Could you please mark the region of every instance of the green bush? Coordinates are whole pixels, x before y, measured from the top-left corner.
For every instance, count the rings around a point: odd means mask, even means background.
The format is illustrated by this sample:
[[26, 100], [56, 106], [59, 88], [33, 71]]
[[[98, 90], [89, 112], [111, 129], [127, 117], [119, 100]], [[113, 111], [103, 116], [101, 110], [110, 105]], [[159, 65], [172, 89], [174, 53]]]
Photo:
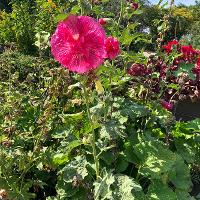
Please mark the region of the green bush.
[[[149, 36], [138, 31], [140, 24], [134, 20], [135, 15], [142, 15], [141, 9], [131, 9], [129, 1], [121, 0], [118, 5], [115, 0], [93, 1], [86, 0], [54, 1], [14, 1], [13, 3], [13, 11], [2, 20], [3, 27], [9, 26], [13, 28], [4, 34], [3, 42], [10, 42], [11, 35], [14, 34], [14, 41], [20, 50], [33, 55], [25, 55], [18, 51], [9, 50], [0, 55], [0, 149], [0, 191], [4, 193], [5, 198], [20, 200], [36, 199], [59, 200], [122, 200], [158, 200], [193, 200], [196, 195], [193, 190], [199, 181], [199, 156], [200, 150], [199, 119], [189, 122], [180, 122], [175, 120], [172, 114], [161, 106], [160, 100], [162, 89], [151, 96], [149, 88], [154, 86], [154, 82], [146, 82], [145, 76], [132, 78], [127, 73], [127, 68], [134, 63], [146, 64], [147, 60], [142, 53], [138, 53], [137, 49], [142, 50], [141, 44], [149, 44]], [[33, 56], [35, 41], [44, 33], [47, 41], [48, 31], [51, 35], [56, 24], [70, 13], [75, 14], [91, 15], [97, 19], [104, 17], [109, 18], [108, 22], [105, 27], [106, 33], [115, 37], [120, 41], [121, 53], [115, 60], [106, 60], [99, 68], [83, 76], [73, 73], [62, 67], [50, 57], [41, 56]], [[178, 55], [174, 53], [172, 57], [165, 55], [168, 64]], [[159, 73], [152, 73], [152, 80], [158, 79]], [[172, 84], [168, 87], [177, 88], [176, 84]], [[166, 26], [160, 26], [161, 32]], [[157, 24], [163, 24], [162, 20]], [[155, 68], [154, 63], [150, 67]], [[6, 24], [5, 19], [10, 21]]]

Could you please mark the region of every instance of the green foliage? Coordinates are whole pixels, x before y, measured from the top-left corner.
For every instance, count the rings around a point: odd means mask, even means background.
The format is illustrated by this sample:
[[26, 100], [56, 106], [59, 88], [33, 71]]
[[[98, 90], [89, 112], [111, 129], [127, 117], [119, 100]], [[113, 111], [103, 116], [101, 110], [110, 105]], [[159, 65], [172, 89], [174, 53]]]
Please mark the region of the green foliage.
[[[111, 173], [109, 173], [105, 172], [105, 173], [103, 176], [104, 178], [98, 182], [95, 182], [94, 185], [95, 186], [94, 197], [96, 199], [102, 200], [107, 199], [111, 200], [118, 199], [126, 200], [133, 199], [133, 200], [136, 199], [140, 200], [144, 199], [145, 196], [143, 192], [142, 191], [142, 187], [136, 182], [131, 178], [125, 175], [118, 174], [114, 175]], [[139, 198], [136, 197], [138, 196]]]
[[[153, 106], [150, 102], [148, 104], [133, 100], [127, 94], [123, 97], [114, 96], [111, 107], [106, 108], [103, 100], [98, 97], [90, 96], [92, 118], [95, 123], [94, 127], [96, 138], [97, 155], [100, 162], [100, 178], [94, 181], [95, 167], [92, 157], [91, 138], [90, 134], [92, 130], [87, 119], [84, 102], [81, 98], [82, 93], [77, 78], [69, 75], [66, 70], [58, 68], [52, 60], [27, 56], [14, 52], [6, 52], [1, 55], [1, 71], [0, 76], [2, 81], [0, 85], [2, 91], [0, 100], [5, 102], [1, 105], [0, 119], [1, 123], [0, 129], [2, 133], [1, 138], [0, 186], [6, 190], [9, 198], [15, 197], [20, 200], [23, 195], [27, 198], [39, 198], [38, 190], [45, 192], [48, 199], [85, 199], [89, 198], [102, 199], [153, 199], [180, 198], [181, 190], [186, 200], [192, 187], [189, 164], [197, 163], [196, 158], [199, 153], [198, 137], [194, 135], [199, 129], [199, 120], [187, 123], [179, 122], [173, 123], [166, 121], [169, 117], [168, 112], [164, 112], [162, 108]], [[165, 134], [170, 128], [174, 139], [170, 145], [164, 143]], [[119, 82], [122, 88], [126, 87], [123, 82]], [[159, 128], [161, 133], [158, 138], [157, 132]]]
[[177, 77], [183, 73], [187, 73], [188, 74], [190, 79], [195, 80], [195, 76], [193, 72], [192, 71], [193, 67], [194, 69], [195, 64], [187, 63], [183, 63], [179, 65], [179, 69], [178, 70], [174, 72], [174, 75]]
[[[124, 0], [114, 1], [101, 1], [77, 0], [63, 1], [59, 0], [51, 1], [24, 1], [12, 0], [12, 13], [1, 12], [0, 31], [1, 43], [14, 42], [21, 51], [28, 53], [34, 52], [37, 45], [39, 52], [39, 56], [25, 55], [16, 51], [8, 50], [0, 55], [0, 149], [0, 189], [6, 190], [6, 198], [19, 200], [26, 199], [68, 200], [115, 200], [167, 200], [180, 200], [193, 199], [191, 191], [194, 183], [198, 183], [200, 148], [199, 144], [200, 140], [199, 132], [200, 124], [199, 119], [189, 122], [179, 122], [174, 120], [172, 114], [161, 107], [159, 94], [154, 94], [152, 99], [140, 98], [146, 91], [141, 85], [142, 81], [148, 85], [144, 77], [140, 83], [139, 87], [133, 89], [134, 83], [126, 73], [127, 66], [139, 61], [145, 64], [146, 58], [140, 53], [135, 53], [134, 50], [140, 50], [149, 43], [149, 35], [138, 31], [143, 25], [139, 24], [142, 19], [148, 24], [155, 16], [148, 17], [148, 15], [158, 13], [157, 17], [163, 15], [160, 11], [160, 6], [152, 7], [156, 13], [152, 12], [151, 7], [135, 10], [130, 8], [130, 3]], [[76, 14], [91, 15], [97, 19], [103, 17], [109, 18], [105, 28], [107, 33], [116, 37], [120, 40], [121, 48], [121, 54], [117, 59], [112, 61], [106, 60], [99, 69], [82, 77], [71, 73], [66, 69], [60, 67], [49, 55], [48, 40], [58, 22], [70, 14]], [[157, 25], [151, 24], [151, 35], [156, 39], [158, 24], [161, 31], [165, 27], [159, 20]], [[95, 87], [94, 79], [99, 79], [105, 91], [100, 95]], [[181, 72], [186, 71], [194, 66], [189, 64], [180, 66]], [[172, 84], [162, 87], [178, 90], [179, 86]], [[85, 83], [87, 96], [88, 99], [84, 98], [83, 83]], [[167, 62], [171, 61], [172, 57], [166, 57]], [[160, 74], [153, 74], [154, 78], [158, 78]], [[97, 177], [97, 167], [99, 167], [99, 173]]]

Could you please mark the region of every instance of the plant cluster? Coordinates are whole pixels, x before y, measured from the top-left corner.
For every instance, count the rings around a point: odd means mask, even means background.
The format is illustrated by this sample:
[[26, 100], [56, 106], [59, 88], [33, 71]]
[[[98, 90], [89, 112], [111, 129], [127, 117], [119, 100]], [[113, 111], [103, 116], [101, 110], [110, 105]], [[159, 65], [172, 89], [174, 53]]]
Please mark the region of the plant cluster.
[[[181, 45], [178, 41], [174, 40], [162, 46], [163, 53], [161, 52], [156, 55], [151, 55], [146, 64], [135, 63], [127, 71], [130, 76], [142, 77], [144, 80], [144, 86], [149, 89], [149, 94], [146, 95], [152, 98], [157, 98], [157, 94], [167, 102], [190, 98], [194, 101], [198, 100], [200, 96], [199, 92], [200, 88], [200, 54], [199, 50], [195, 50], [191, 45]], [[172, 111], [172, 106], [163, 106]], [[155, 93], [155, 95], [152, 94]]]
[[[175, 41], [171, 41], [153, 56], [148, 59], [144, 57], [143, 52], [137, 53], [133, 51], [138, 44], [150, 42], [145, 35], [137, 30], [138, 23], [133, 22], [134, 16], [142, 14], [141, 6], [138, 1], [114, 0], [95, 1], [91, 0], [47, 1], [35, 0], [37, 9], [33, 11], [31, 6], [26, 7], [31, 15], [26, 14], [28, 21], [34, 13], [36, 27], [29, 25], [26, 30], [20, 30], [26, 23], [25, 19], [19, 19], [20, 15], [16, 11], [17, 27], [18, 40], [14, 41], [18, 46], [23, 34], [29, 32], [37, 33], [36, 38], [27, 36], [41, 51], [39, 55], [25, 55], [13, 49], [9, 49], [0, 55], [0, 152], [0, 198], [22, 200], [34, 199], [61, 200], [161, 200], [190, 200], [199, 199], [199, 193], [196, 189], [200, 182], [200, 144], [199, 119], [187, 122], [175, 121], [173, 114], [167, 110], [172, 110], [171, 99], [187, 85], [187, 81], [194, 81], [196, 85], [199, 80], [199, 52], [190, 46], [184, 46]], [[16, 7], [20, 6], [22, 14], [24, 4], [31, 2], [14, 0]], [[43, 54], [43, 50], [47, 50], [50, 44], [53, 58], [47, 54]], [[48, 23], [44, 24], [45, 14], [48, 19]], [[11, 20], [6, 26], [12, 26], [13, 20]]]
[[[199, 150], [199, 120], [186, 123], [171, 121], [172, 115], [154, 102], [143, 103], [133, 99], [127, 91], [125, 96], [121, 96], [121, 92], [127, 87], [122, 80], [127, 77], [121, 74], [121, 70], [117, 70], [113, 78], [111, 85], [113, 97], [109, 93], [99, 94], [94, 90], [95, 86], [93, 79], [95, 75], [89, 74], [87, 84], [87, 93], [89, 97], [91, 117], [94, 123], [95, 141], [100, 170], [99, 178], [95, 178], [95, 167], [92, 154], [91, 139], [92, 128], [86, 112], [86, 101], [81, 97], [85, 95], [77, 76], [60, 67], [56, 67], [53, 60], [46, 60], [29, 56], [25, 56], [15, 52], [7, 52], [1, 55], [1, 90], [1, 117], [1, 139], [0, 185], [3, 195], [9, 199], [98, 199], [164, 199], [193, 199], [189, 194], [192, 188], [192, 183], [198, 185]], [[104, 73], [109, 73], [109, 68], [105, 66], [101, 69], [101, 76], [104, 81], [103, 85], [105, 89], [107, 78], [103, 77]], [[111, 107], [104, 106], [112, 102]], [[190, 170], [193, 170], [193, 176], [190, 175]], [[195, 190], [191, 194], [195, 194]]]

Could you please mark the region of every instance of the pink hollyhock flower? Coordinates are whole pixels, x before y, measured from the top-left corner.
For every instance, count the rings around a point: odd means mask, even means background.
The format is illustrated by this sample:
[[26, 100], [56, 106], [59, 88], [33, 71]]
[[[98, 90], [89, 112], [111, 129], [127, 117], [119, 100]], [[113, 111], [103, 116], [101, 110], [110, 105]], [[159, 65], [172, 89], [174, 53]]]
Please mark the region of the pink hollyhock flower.
[[170, 111], [173, 109], [173, 104], [170, 103], [165, 101], [166, 100], [161, 100], [161, 106], [167, 110]]
[[139, 4], [135, 2], [133, 2], [132, 4], [131, 2], [131, 7], [135, 10], [137, 10], [139, 6]]
[[107, 23], [105, 18], [101, 18], [97, 21], [102, 25], [106, 25]]
[[79, 73], [84, 73], [96, 68], [103, 63], [104, 59], [106, 55], [105, 47], [105, 43], [106, 35], [104, 30], [100, 24], [92, 18], [87, 16], [77, 16], [71, 15], [59, 23], [55, 32], [52, 37], [50, 42], [51, 44], [51, 51], [56, 60], [65, 67], [72, 71]]
[[176, 40], [175, 40], [168, 42], [167, 45], [163, 45], [162, 47], [165, 51], [165, 52], [169, 54], [170, 53], [172, 52], [173, 48], [174, 45], [178, 46], [179, 44], [180, 43]]
[[105, 42], [105, 46], [107, 53], [107, 54], [106, 58], [113, 59], [119, 55], [120, 51], [119, 45], [119, 41], [115, 38], [114, 38], [111, 36], [107, 38]]

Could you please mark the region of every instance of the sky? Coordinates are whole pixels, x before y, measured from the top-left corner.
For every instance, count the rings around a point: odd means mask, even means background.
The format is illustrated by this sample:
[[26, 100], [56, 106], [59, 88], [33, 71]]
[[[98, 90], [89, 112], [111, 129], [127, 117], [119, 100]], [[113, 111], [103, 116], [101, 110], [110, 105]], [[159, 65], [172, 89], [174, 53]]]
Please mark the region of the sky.
[[[194, 5], [195, 4], [195, 0], [175, 0], [175, 4], [184, 3], [182, 4], [189, 5]], [[159, 0], [149, 0], [150, 2], [155, 4], [159, 2]], [[165, 3], [167, 0], [164, 0]]]

